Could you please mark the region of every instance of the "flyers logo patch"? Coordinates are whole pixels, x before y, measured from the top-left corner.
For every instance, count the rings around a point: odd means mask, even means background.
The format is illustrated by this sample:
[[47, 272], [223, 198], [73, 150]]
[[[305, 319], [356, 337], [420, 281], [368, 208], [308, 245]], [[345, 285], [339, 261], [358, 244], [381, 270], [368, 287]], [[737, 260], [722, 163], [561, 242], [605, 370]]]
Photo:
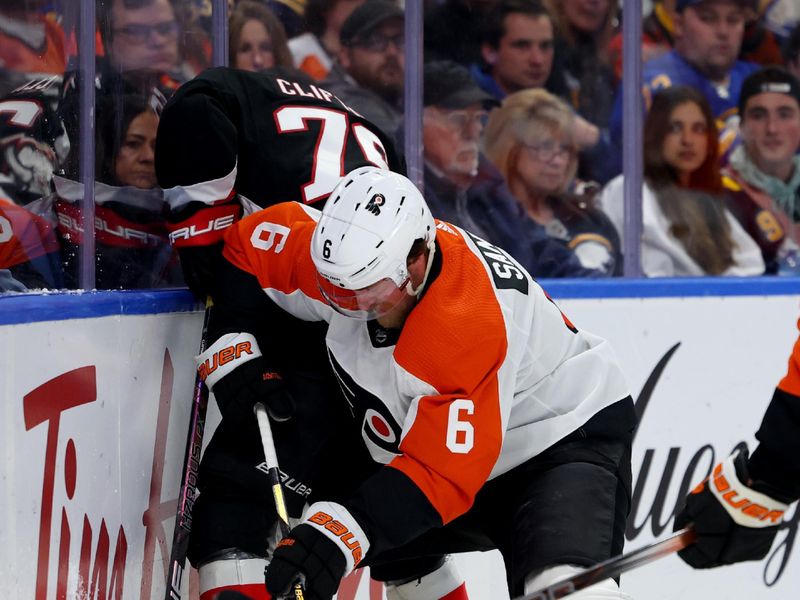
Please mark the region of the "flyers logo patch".
[[377, 216], [381, 213], [381, 207], [386, 203], [385, 197], [379, 193], [374, 194], [365, 207], [366, 210]]

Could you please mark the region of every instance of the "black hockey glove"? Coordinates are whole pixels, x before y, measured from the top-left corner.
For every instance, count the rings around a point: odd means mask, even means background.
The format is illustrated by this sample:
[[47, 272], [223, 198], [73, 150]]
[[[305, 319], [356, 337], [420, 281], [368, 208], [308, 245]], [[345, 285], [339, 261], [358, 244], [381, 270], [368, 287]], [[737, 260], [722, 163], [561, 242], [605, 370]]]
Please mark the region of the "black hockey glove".
[[240, 422], [253, 419], [253, 406], [258, 402], [264, 402], [271, 417], [278, 422], [288, 420], [294, 413], [294, 401], [286, 389], [279, 373], [270, 368], [266, 360], [262, 355], [254, 337], [246, 333], [233, 333], [223, 335], [210, 347], [196, 358], [201, 376], [215, 396], [223, 419]]
[[693, 490], [687, 498], [686, 505], [675, 519], [675, 530], [683, 528], [693, 523], [697, 535], [695, 543], [680, 551], [679, 555], [686, 563], [695, 568], [710, 568], [745, 561], [760, 560], [768, 553], [787, 508], [786, 499], [777, 490], [762, 482], [749, 481], [747, 465], [747, 452], [742, 452], [734, 457], [729, 457], [714, 468], [712, 475]]
[[294, 400], [286, 389], [280, 374], [269, 368], [266, 360], [261, 356], [242, 365], [221, 379], [214, 385], [213, 390], [223, 418], [234, 419], [253, 419], [253, 406], [258, 402], [263, 402], [267, 408], [270, 415], [275, 421], [284, 421], [290, 419], [294, 412]]
[[369, 548], [369, 543], [360, 525], [344, 507], [335, 503], [319, 502], [309, 507], [305, 521], [291, 530], [290, 534], [279, 542], [265, 571], [266, 589], [275, 598], [287, 595], [298, 578], [304, 581], [305, 597], [312, 600], [330, 600], [336, 593], [342, 579], [356, 567]]

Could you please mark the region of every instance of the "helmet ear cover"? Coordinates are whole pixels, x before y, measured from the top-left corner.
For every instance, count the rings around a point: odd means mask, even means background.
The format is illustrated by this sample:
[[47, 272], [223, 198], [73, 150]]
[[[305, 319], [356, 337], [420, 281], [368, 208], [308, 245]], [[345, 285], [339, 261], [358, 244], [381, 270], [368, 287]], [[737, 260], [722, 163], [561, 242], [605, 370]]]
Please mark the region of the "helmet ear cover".
[[376, 310], [384, 313], [408, 295], [417, 295], [422, 286], [415, 290], [409, 285], [408, 257], [418, 239], [432, 249], [435, 237], [435, 222], [422, 196], [413, 183], [401, 175], [374, 167], [362, 167], [346, 175], [333, 191], [323, 211], [311, 240], [311, 254], [318, 273], [318, 284], [323, 295], [333, 307], [348, 316], [372, 318]]

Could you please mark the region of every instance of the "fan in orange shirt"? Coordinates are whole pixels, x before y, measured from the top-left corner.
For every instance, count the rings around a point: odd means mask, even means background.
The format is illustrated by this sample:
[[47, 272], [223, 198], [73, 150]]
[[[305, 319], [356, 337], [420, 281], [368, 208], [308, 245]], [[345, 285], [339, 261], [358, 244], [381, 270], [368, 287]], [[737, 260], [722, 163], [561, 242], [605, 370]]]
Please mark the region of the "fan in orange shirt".
[[52, 14], [44, 15], [36, 9], [43, 3], [39, 0], [30, 1], [22, 0], [4, 0], [0, 6], [0, 67], [8, 70], [31, 73], [63, 74], [66, 67], [66, 41], [64, 32]]

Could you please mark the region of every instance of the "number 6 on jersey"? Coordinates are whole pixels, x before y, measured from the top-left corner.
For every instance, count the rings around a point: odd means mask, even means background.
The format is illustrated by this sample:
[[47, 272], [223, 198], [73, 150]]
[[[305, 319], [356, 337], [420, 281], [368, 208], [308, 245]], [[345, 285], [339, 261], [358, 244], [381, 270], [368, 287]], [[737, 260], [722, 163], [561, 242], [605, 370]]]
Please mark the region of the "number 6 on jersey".
[[449, 409], [448, 424], [446, 442], [447, 447], [452, 453], [463, 454], [469, 453], [474, 444], [474, 429], [472, 424], [464, 418], [464, 414], [469, 415], [474, 415], [474, 404], [472, 400], [466, 399], [456, 399], [451, 402]]

